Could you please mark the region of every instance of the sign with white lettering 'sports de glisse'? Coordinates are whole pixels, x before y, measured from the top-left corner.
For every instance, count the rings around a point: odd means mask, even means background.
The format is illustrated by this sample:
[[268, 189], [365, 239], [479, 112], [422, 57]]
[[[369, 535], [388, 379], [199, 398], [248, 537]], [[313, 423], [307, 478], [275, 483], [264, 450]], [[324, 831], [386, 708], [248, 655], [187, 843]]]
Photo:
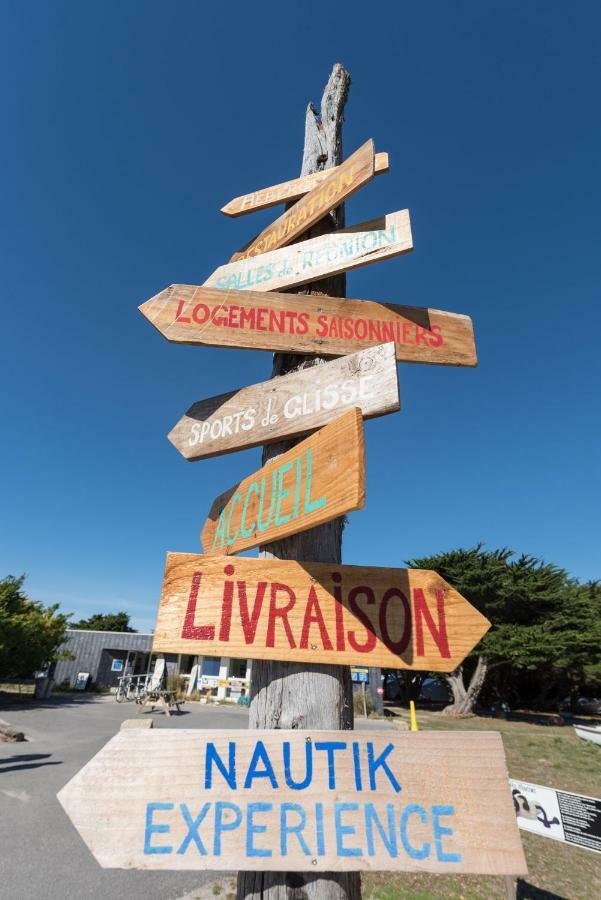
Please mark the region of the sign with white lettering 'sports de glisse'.
[[324, 663], [449, 672], [458, 666], [491, 626], [488, 620], [436, 573], [428, 570], [350, 566], [265, 558], [219, 557], [168, 552], [153, 645], [153, 652]]
[[350, 407], [359, 407], [364, 420], [400, 410], [398, 378], [394, 343], [387, 343], [312, 367], [289, 373], [267, 381], [194, 403], [169, 433], [168, 438], [186, 459], [195, 460], [278, 441], [284, 438], [301, 436], [327, 424]]
[[149, 732], [132, 729], [119, 732], [58, 794], [60, 802], [100, 865], [113, 868], [302, 871], [390, 870], [519, 876], [527, 871], [507, 785], [507, 774], [501, 736], [496, 733], [437, 732], [357, 734], [353, 732], [329, 731], [158, 729]]

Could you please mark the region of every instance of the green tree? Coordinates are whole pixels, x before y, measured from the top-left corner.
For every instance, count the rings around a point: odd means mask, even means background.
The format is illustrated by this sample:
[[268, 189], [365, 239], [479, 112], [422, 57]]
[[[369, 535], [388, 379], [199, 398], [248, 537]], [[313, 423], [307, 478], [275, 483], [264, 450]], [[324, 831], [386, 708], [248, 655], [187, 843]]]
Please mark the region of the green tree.
[[59, 604], [45, 607], [39, 602], [30, 600], [22, 588], [26, 576], [17, 577], [9, 576], [0, 581], [0, 675], [7, 677], [29, 677], [35, 671], [43, 668], [58, 657], [59, 649], [65, 638], [65, 632], [68, 625], [68, 616], [58, 612]]
[[[571, 598], [576, 597], [583, 603], [582, 593], [564, 570], [526, 555], [513, 559], [514, 552], [506, 548], [486, 552], [480, 544], [470, 549], [460, 549], [410, 561], [409, 567], [435, 570], [475, 607], [491, 621], [492, 627], [464, 662], [451, 673], [444, 676], [452, 692], [454, 702], [444, 710], [448, 715], [465, 716], [472, 715], [488, 674], [495, 667], [507, 665], [520, 669], [550, 668], [567, 664], [568, 650], [566, 645], [565, 661], [561, 663], [557, 646], [552, 638], [555, 629], [559, 630], [562, 611], [564, 615]], [[572, 640], [577, 637], [572, 629]]]
[[122, 612], [102, 614], [100, 613], [93, 615], [87, 619], [83, 619], [76, 623], [72, 623], [69, 627], [74, 629], [119, 632], [124, 632], [135, 633], [136, 629], [132, 628], [129, 623], [131, 618], [126, 612]]
[[559, 609], [547, 623], [544, 630], [546, 638], [554, 650], [549, 675], [559, 683], [562, 694], [569, 693], [573, 712], [576, 698], [583, 688], [598, 689], [601, 685], [601, 585], [597, 582], [589, 582], [582, 585], [572, 581]]

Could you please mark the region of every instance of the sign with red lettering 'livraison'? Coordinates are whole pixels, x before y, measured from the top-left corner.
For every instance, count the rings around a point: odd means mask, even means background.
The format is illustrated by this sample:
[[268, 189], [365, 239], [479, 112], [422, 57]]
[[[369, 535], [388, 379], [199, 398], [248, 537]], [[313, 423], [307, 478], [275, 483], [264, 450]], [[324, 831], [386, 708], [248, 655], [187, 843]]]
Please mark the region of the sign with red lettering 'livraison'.
[[233, 255], [232, 260], [247, 259], [282, 247], [290, 243], [361, 187], [373, 178], [375, 173], [375, 149], [373, 140], [369, 140], [340, 165], [331, 169], [326, 179], [288, 209], [259, 235], [243, 250]]
[[365, 458], [362, 411], [353, 408], [263, 467], [217, 498], [212, 505], [201, 535], [203, 547], [207, 554], [231, 554], [275, 541], [306, 530], [363, 507], [365, 500]]
[[172, 285], [140, 306], [140, 312], [171, 342], [329, 356], [342, 356], [388, 341], [394, 341], [397, 361], [467, 366], [477, 365], [472, 323], [469, 317], [437, 310], [315, 295], [301, 295], [259, 291], [233, 292], [187, 285]]
[[389, 668], [450, 672], [459, 665], [487, 631], [491, 623], [435, 572], [426, 570], [365, 567], [262, 558], [216, 557], [169, 552], [167, 560], [152, 651], [240, 658], [275, 659], [312, 663], [355, 664]]
[[436, 732], [359, 734], [345, 731], [160, 729], [148, 731], [122, 730], [58, 793], [58, 799], [101, 867], [141, 869], [313, 871], [389, 870], [519, 876], [527, 871], [507, 784], [507, 772], [501, 736], [493, 732]]
[[328, 423], [346, 409], [354, 406], [360, 408], [364, 419], [384, 415], [400, 409], [398, 377], [394, 343], [387, 343], [312, 367], [292, 372], [267, 381], [194, 403], [169, 434], [168, 438], [186, 459], [195, 460], [307, 434]]

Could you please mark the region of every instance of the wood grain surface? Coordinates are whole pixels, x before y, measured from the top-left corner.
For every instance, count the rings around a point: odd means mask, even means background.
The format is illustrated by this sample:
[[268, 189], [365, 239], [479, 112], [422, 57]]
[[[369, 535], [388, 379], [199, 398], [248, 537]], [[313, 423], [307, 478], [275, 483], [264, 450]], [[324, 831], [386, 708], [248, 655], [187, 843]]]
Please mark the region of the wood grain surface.
[[268, 865], [271, 871], [391, 870], [453, 874], [522, 875], [527, 871], [507, 780], [506, 762], [500, 734], [493, 732], [373, 732], [274, 730], [253, 731], [161, 728], [145, 732], [133, 729], [118, 732], [58, 793], [60, 803], [99, 864], [108, 868], [207, 870], [259, 870]]
[[251, 291], [236, 292], [196, 286], [175, 284], [165, 289], [139, 307], [140, 312], [171, 342], [333, 356], [343, 356], [393, 339], [395, 345], [397, 361], [467, 366], [477, 365], [472, 322], [468, 316], [429, 309], [323, 296]]
[[459, 665], [487, 631], [491, 624], [438, 574], [427, 570], [367, 567], [263, 558], [217, 557], [169, 552], [167, 559], [152, 652], [193, 654], [258, 659], [276, 659], [309, 663], [355, 664], [404, 669], [450, 672]]
[[248, 259], [264, 253], [276, 250], [292, 242], [375, 176], [375, 151], [374, 142], [370, 139], [341, 164], [329, 170], [326, 178], [287, 210], [274, 222], [265, 229], [243, 249], [232, 256], [231, 262], [241, 259]]
[[215, 270], [205, 281], [204, 285], [230, 290], [254, 290], [269, 291], [297, 286], [407, 253], [413, 249], [409, 210], [402, 210], [391, 214], [325, 235], [316, 237], [270, 252], [263, 253], [259, 258], [251, 258], [224, 265]]
[[[230, 217], [236, 217], [283, 203], [291, 202], [298, 199], [312, 190], [326, 179], [335, 167], [331, 167], [309, 175], [303, 176], [234, 198], [221, 208], [221, 212]], [[389, 171], [389, 155], [385, 152], [377, 152], [375, 156], [374, 174], [378, 175]]]
[[307, 368], [264, 382], [194, 403], [169, 434], [168, 438], [186, 459], [196, 460], [307, 434], [331, 421], [347, 408], [360, 407], [364, 420], [400, 410], [398, 377], [394, 343], [387, 343], [327, 362], [316, 368]]
[[365, 502], [365, 458], [363, 420], [360, 409], [352, 408], [218, 497], [213, 502], [201, 534], [201, 540], [206, 554], [231, 554], [282, 539], [363, 507]]

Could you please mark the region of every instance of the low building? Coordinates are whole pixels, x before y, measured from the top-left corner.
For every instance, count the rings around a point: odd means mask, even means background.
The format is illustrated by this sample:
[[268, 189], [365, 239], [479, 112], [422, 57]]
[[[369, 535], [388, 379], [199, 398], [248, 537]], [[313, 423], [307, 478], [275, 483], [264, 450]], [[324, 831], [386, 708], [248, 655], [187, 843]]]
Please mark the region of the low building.
[[79, 673], [89, 674], [89, 683], [101, 688], [115, 688], [120, 677], [126, 674], [141, 675], [151, 672], [157, 656], [165, 657], [167, 676], [174, 675], [189, 677], [195, 665], [199, 666], [197, 684], [201, 692], [234, 702], [249, 691], [251, 668], [251, 660], [175, 654], [152, 654], [153, 634], [67, 629], [67, 641], [62, 648], [72, 655], [74, 659], [57, 662], [53, 677], [56, 684], [75, 686]]
[[88, 673], [90, 682], [99, 687], [116, 687], [119, 678], [126, 673], [144, 674], [149, 668], [153, 634], [68, 629], [66, 633], [67, 640], [61, 649], [73, 655], [73, 659], [58, 662], [53, 675], [55, 683], [59, 685], [68, 684], [74, 688], [79, 673]]

